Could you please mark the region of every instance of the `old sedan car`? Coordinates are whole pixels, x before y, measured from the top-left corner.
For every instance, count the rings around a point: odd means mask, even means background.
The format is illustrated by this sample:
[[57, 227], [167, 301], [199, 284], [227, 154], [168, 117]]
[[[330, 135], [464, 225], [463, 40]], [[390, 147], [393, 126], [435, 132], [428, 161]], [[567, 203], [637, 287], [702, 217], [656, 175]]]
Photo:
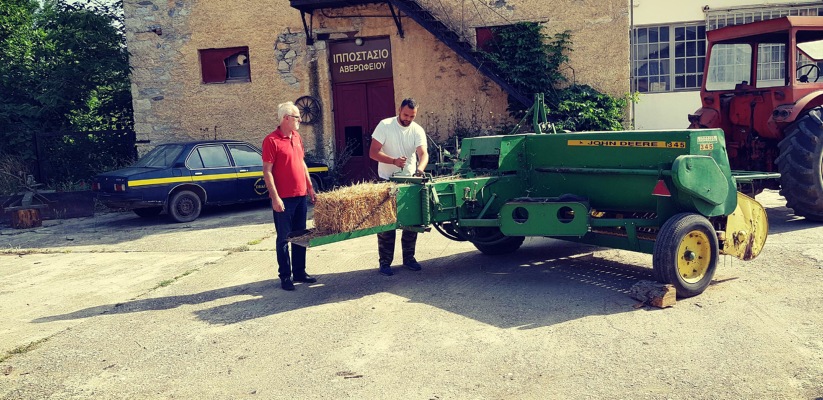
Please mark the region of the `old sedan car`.
[[[260, 149], [246, 142], [226, 140], [160, 144], [129, 167], [100, 174], [93, 179], [92, 190], [97, 192], [97, 198], [108, 207], [132, 209], [139, 217], [154, 217], [165, 211], [175, 222], [187, 222], [195, 220], [199, 216], [204, 205], [220, 205], [267, 200], [268, 192], [263, 179], [261, 153]], [[328, 165], [307, 161], [312, 184], [318, 191], [328, 187], [330, 177]]]

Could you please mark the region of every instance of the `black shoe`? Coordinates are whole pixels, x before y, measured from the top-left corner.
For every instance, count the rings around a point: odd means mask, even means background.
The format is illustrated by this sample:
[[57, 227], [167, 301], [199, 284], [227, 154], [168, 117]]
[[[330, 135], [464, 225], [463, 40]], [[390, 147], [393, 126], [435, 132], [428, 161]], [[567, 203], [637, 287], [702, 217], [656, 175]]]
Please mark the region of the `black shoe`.
[[379, 273], [386, 276], [391, 276], [394, 274], [391, 267], [388, 265], [380, 265], [379, 269]]
[[310, 283], [314, 283], [317, 282], [317, 279], [307, 274], [306, 274], [302, 276], [294, 276], [293, 279], [294, 282]]
[[421, 264], [420, 264], [414, 259], [410, 259], [412, 260], [405, 261], [404, 264], [405, 267], [412, 271], [420, 271], [422, 268]]
[[281, 281], [281, 287], [283, 290], [290, 291], [294, 291], [295, 287], [291, 279], [284, 279], [282, 280]]

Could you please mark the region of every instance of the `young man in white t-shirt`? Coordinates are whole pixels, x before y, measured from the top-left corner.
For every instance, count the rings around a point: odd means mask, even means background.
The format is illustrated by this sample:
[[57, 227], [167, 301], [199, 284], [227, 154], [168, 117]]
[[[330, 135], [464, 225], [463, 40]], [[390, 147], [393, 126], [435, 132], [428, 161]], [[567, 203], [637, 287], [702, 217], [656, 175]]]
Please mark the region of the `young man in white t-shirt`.
[[[378, 124], [373, 133], [369, 154], [370, 158], [378, 162], [378, 174], [381, 179], [387, 180], [393, 175], [409, 176], [416, 175], [422, 175], [428, 162], [428, 156], [426, 136], [423, 128], [412, 120], [416, 117], [418, 105], [414, 99], [407, 98], [402, 101], [397, 116], [385, 119]], [[396, 238], [396, 230], [378, 234], [379, 272], [384, 275], [389, 276], [394, 275], [391, 268]], [[417, 236], [417, 232], [407, 230], [403, 230], [401, 241], [403, 264], [412, 271], [420, 271], [422, 267], [414, 258]]]

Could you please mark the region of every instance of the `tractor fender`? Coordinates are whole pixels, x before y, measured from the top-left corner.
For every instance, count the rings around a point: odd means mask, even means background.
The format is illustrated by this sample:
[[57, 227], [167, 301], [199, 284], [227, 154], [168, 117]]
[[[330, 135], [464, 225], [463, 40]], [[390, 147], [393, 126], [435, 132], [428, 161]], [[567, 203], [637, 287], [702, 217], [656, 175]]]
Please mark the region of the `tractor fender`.
[[796, 102], [791, 104], [786, 104], [776, 107], [769, 118], [767, 124], [770, 131], [777, 133], [781, 131], [781, 127], [793, 122], [807, 110], [817, 106], [823, 104], [823, 90], [818, 90], [808, 94], [800, 99]]
[[681, 155], [676, 158], [672, 165], [672, 176], [675, 186], [684, 193], [708, 203], [713, 207], [721, 205], [727, 200], [729, 188], [728, 178], [712, 157], [703, 155]]
[[709, 107], [702, 107], [693, 114], [688, 114], [688, 119], [690, 123], [688, 129], [719, 128], [721, 123], [720, 115], [718, 111]]
[[704, 155], [680, 155], [673, 161], [671, 168], [672, 180], [679, 193], [677, 197], [680, 204], [701, 214], [708, 217], [727, 215], [732, 212], [736, 206], [735, 183], [728, 170], [720, 167], [714, 158]]

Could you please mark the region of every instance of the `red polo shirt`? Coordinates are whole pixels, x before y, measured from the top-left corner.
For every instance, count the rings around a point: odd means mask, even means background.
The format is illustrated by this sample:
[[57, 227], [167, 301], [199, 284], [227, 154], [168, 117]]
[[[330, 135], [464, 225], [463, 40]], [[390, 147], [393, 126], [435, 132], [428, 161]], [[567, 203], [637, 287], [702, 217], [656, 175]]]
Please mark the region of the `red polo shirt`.
[[291, 137], [285, 137], [279, 127], [275, 131], [266, 136], [262, 145], [262, 162], [274, 164], [272, 170], [276, 190], [281, 198], [304, 196], [307, 194], [306, 173], [304, 166], [304, 149], [302, 140], [297, 131], [292, 131]]

